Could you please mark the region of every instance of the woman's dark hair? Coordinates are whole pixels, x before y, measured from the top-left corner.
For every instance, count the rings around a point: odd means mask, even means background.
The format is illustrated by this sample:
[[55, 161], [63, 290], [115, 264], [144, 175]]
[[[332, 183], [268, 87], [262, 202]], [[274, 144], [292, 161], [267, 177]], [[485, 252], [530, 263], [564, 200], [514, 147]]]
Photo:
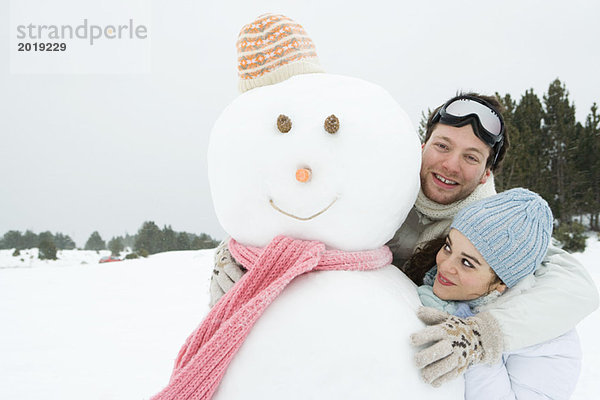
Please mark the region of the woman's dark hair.
[[404, 272], [415, 284], [419, 286], [423, 284], [423, 279], [425, 275], [432, 267], [436, 265], [436, 256], [438, 252], [446, 242], [446, 236], [434, 239], [418, 247], [410, 258], [406, 263], [404, 267]]

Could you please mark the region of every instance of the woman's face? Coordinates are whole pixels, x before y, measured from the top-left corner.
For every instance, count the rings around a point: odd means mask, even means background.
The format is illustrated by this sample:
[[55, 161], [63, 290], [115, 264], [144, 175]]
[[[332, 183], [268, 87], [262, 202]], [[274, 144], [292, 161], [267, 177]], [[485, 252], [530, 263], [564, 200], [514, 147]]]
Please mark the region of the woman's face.
[[491, 283], [497, 279], [495, 274], [489, 265], [468, 238], [456, 229], [452, 229], [447, 237], [445, 244], [436, 255], [437, 273], [433, 288], [434, 294], [442, 300], [472, 300], [487, 294], [493, 290], [497, 290], [502, 293], [507, 287], [501, 282]]

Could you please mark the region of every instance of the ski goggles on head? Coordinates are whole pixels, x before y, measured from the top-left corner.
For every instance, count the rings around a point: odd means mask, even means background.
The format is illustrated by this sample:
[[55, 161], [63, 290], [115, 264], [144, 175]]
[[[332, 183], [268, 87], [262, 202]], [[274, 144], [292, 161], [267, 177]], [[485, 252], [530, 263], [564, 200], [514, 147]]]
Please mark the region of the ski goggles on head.
[[433, 124], [440, 122], [444, 124], [456, 127], [461, 127], [467, 124], [471, 125], [476, 136], [493, 149], [495, 156], [492, 166], [496, 164], [499, 152], [503, 145], [505, 128], [503, 119], [499, 112], [488, 102], [482, 99], [472, 96], [466, 95], [462, 95], [453, 98], [448, 101], [437, 111], [432, 120]]

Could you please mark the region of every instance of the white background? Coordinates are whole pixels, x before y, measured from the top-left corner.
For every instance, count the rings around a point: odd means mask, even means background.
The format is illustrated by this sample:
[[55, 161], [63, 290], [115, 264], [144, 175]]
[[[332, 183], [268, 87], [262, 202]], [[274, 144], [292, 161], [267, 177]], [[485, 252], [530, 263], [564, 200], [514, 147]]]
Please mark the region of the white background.
[[[31, 16], [60, 15], [78, 24], [83, 18], [126, 22], [136, 10], [144, 10], [149, 17], [150, 60], [147, 73], [117, 73], [109, 67], [98, 73], [11, 74], [9, 66], [12, 49], [8, 1], [0, 4], [0, 175], [0, 235], [11, 229], [69, 233], [81, 247], [93, 230], [99, 230], [104, 239], [127, 232], [135, 233], [145, 219], [168, 225], [179, 231], [207, 232], [220, 238], [224, 235], [214, 215], [207, 182], [205, 153], [210, 130], [220, 111], [237, 95], [235, 42], [240, 28], [264, 12], [283, 12], [303, 25], [316, 44], [321, 62], [328, 72], [360, 77], [383, 85], [407, 111], [416, 127], [422, 110], [435, 107], [460, 90], [510, 93], [517, 99], [530, 87], [541, 97], [551, 81], [558, 77], [565, 83], [577, 108], [577, 119], [583, 122], [593, 102], [600, 100], [600, 56], [598, 49], [600, 2], [590, 1], [516, 1], [492, 2], [470, 1], [337, 1], [240, 1], [100, 2], [79, 0], [75, 8], [66, 8], [63, 2], [50, 1], [31, 11]], [[37, 68], [43, 67], [45, 53], [36, 57]], [[20, 10], [31, 3], [13, 0]]]

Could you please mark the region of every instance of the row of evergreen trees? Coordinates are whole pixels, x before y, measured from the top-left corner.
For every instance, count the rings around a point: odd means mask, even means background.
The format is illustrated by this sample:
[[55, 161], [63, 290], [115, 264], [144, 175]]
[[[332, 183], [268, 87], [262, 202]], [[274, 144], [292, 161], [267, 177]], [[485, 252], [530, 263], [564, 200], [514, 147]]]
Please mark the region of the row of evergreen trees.
[[19, 231], [13, 230], [6, 232], [0, 240], [0, 249], [9, 249], [14, 248], [17, 250], [21, 250], [31, 248], [39, 248], [41, 243], [48, 242], [52, 242], [56, 248], [60, 250], [65, 249], [74, 249], [76, 246], [75, 242], [67, 235], [60, 233], [53, 234], [49, 231], [44, 232], [37, 234], [29, 230], [22, 233]]
[[[131, 248], [137, 253], [144, 256], [161, 252], [177, 250], [196, 250], [216, 247], [219, 242], [203, 232], [199, 235], [185, 232], [176, 232], [169, 226], [165, 226], [161, 230], [153, 221], [147, 221], [142, 224], [137, 234], [113, 237], [106, 243], [98, 232], [94, 231], [85, 243], [84, 249], [97, 251], [109, 249], [113, 255], [117, 255], [127, 247]], [[56, 259], [56, 251], [59, 250], [76, 248], [75, 242], [67, 235], [60, 233], [53, 234], [49, 231], [36, 234], [29, 230], [24, 233], [19, 231], [11, 230], [0, 239], [0, 249], [10, 249], [14, 248], [16, 253], [23, 249], [34, 248], [40, 248], [40, 258]]]
[[508, 94], [500, 98], [506, 110], [504, 114], [507, 127], [510, 133], [511, 147], [506, 156], [502, 170], [496, 180], [499, 191], [515, 187], [525, 187], [540, 194], [551, 206], [554, 216], [561, 224], [571, 224], [575, 217], [589, 216], [587, 223], [590, 230], [600, 231], [599, 217], [600, 213], [600, 119], [597, 103], [593, 104], [584, 123], [576, 121], [574, 103], [570, 101], [566, 86], [557, 79], [551, 83], [541, 100], [532, 89], [525, 92], [517, 102]]
[[[198, 235], [186, 232], [176, 232], [171, 227], [166, 225], [161, 229], [152, 221], [148, 221], [143, 223], [136, 235], [132, 236], [118, 237], [113, 237], [108, 244], [108, 248], [114, 254], [118, 254], [126, 246], [133, 248], [140, 255], [146, 255], [169, 251], [184, 250], [193, 250], [214, 248], [220, 243], [209, 235], [205, 233]], [[101, 244], [101, 238], [95, 231], [94, 243]], [[93, 238], [91, 236], [85, 247]]]

